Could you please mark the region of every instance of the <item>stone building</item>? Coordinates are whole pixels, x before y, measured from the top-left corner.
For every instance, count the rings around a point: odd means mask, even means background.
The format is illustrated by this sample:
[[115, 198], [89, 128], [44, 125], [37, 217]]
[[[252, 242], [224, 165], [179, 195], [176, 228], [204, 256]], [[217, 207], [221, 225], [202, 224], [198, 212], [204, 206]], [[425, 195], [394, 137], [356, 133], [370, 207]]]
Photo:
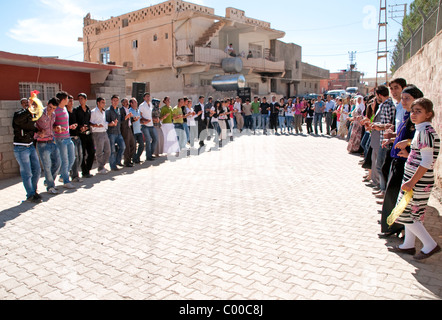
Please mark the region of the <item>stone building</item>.
[[237, 73], [245, 77], [245, 86], [250, 88], [253, 95], [266, 95], [273, 93], [283, 96], [295, 95], [302, 76], [301, 48], [293, 44], [285, 44], [278, 40], [285, 36], [284, 32], [271, 28], [271, 23], [247, 17], [244, 11], [227, 7], [225, 16], [215, 15], [214, 9], [182, 1], [170, 1], [101, 21], [95, 20], [88, 14], [84, 20], [83, 38], [85, 61], [103, 63], [113, 63], [127, 67], [126, 82], [126, 94], [131, 96], [135, 83], [145, 84], [144, 88], [159, 98], [170, 96], [173, 101], [182, 96], [196, 97], [202, 94], [206, 96], [221, 97], [236, 95], [236, 92], [217, 92], [212, 86], [212, 80], [215, 76], [227, 74], [223, 67], [223, 60], [230, 57], [225, 50], [231, 43], [235, 54], [241, 61], [242, 68]]

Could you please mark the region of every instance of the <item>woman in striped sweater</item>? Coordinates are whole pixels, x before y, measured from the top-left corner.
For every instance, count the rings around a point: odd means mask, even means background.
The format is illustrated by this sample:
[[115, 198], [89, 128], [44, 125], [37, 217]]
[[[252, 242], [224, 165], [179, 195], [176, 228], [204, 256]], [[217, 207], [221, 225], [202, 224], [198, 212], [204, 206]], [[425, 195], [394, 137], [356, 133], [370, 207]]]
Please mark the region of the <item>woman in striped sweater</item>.
[[[413, 190], [413, 197], [405, 210], [395, 222], [405, 225], [405, 240], [403, 244], [392, 249], [392, 251], [402, 253], [414, 255], [414, 260], [424, 260], [441, 251], [441, 248], [431, 236], [425, 228], [423, 224], [428, 202], [435, 182], [434, 173], [434, 165], [439, 154], [440, 146], [440, 139], [435, 130], [432, 126], [431, 122], [435, 115], [432, 102], [424, 97], [413, 102], [411, 114], [410, 118], [416, 127], [416, 131], [413, 141], [406, 140], [397, 145], [396, 148], [404, 150], [407, 145], [411, 147], [411, 151], [406, 164], [402, 187], [402, 191], [398, 199], [398, 204], [402, 199], [405, 193]], [[423, 247], [420, 253], [415, 255], [416, 251], [415, 246], [416, 237], [422, 241]]]

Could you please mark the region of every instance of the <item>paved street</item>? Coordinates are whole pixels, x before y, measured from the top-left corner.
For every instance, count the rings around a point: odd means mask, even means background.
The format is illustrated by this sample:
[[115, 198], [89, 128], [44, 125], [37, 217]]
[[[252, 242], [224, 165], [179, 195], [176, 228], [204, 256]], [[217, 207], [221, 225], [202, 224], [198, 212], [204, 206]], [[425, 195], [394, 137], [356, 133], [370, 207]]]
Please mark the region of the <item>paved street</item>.
[[[361, 158], [347, 153], [345, 141], [325, 136], [242, 136], [219, 151], [208, 152], [176, 161], [159, 160], [106, 176], [98, 176], [78, 184], [78, 189], [55, 196], [45, 194], [42, 177], [40, 190], [45, 201], [37, 205], [21, 202], [25, 193], [19, 178], [0, 182], [0, 299], [68, 299], [228, 300], [365, 299], [442, 299], [442, 253], [424, 262], [416, 262], [410, 257], [389, 252], [386, 247], [401, 243], [399, 239], [381, 240], [376, 236], [380, 231], [378, 209], [371, 190], [361, 182], [364, 171], [358, 164]], [[427, 228], [438, 242], [442, 243], [441, 203], [433, 197], [426, 223]]]

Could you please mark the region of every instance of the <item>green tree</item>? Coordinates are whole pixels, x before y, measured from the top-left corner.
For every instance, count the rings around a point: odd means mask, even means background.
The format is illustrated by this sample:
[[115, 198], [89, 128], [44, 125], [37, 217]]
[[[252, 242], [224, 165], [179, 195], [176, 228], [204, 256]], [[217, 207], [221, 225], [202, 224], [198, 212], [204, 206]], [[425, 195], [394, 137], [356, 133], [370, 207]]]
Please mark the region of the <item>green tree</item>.
[[420, 27], [424, 20], [424, 16], [423, 15], [427, 16], [436, 9], [439, 4], [439, 0], [415, 0], [410, 4], [409, 11], [403, 19], [402, 24], [402, 28], [399, 32], [397, 37], [396, 44], [395, 48], [392, 54], [391, 72], [392, 70], [393, 74], [397, 69], [397, 60], [400, 56], [401, 51], [404, 46], [411, 38], [414, 32]]

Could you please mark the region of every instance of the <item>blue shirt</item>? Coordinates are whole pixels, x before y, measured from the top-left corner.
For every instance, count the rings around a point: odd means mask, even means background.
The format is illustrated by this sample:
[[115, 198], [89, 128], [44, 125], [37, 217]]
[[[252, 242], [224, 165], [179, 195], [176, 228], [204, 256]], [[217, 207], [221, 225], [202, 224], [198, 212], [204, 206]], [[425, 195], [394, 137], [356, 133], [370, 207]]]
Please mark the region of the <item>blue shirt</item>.
[[[133, 133], [136, 134], [140, 134], [142, 133], [141, 128], [141, 122], [140, 120], [136, 122], [132, 121]], [[139, 109], [135, 109], [131, 108], [129, 110], [133, 115], [134, 118], [142, 117], [141, 116]]]
[[325, 105], [323, 101], [319, 101], [321, 102], [316, 102], [314, 105], [315, 109], [315, 113], [317, 114], [321, 114], [324, 112], [321, 110]]
[[325, 112], [328, 112], [333, 111], [336, 107], [336, 105], [334, 101], [332, 100], [328, 102], [326, 102], [326, 107]]
[[396, 106], [396, 117], [395, 122], [396, 134], [398, 131], [398, 129], [404, 118], [406, 111], [403, 107], [401, 103], [398, 103]]

